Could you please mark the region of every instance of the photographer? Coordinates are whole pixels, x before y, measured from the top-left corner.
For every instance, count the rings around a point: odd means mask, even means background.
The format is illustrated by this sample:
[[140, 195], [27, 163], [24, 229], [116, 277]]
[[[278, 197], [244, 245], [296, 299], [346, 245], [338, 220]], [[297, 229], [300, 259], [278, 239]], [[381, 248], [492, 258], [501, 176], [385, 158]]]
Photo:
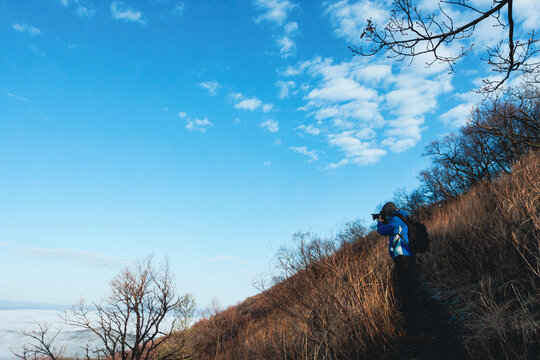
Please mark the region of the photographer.
[[374, 219], [378, 220], [377, 229], [380, 235], [389, 235], [389, 253], [394, 261], [397, 278], [400, 305], [400, 309], [405, 313], [409, 313], [413, 310], [414, 304], [415, 283], [414, 279], [415, 265], [415, 253], [410, 249], [409, 244], [408, 229], [407, 225], [397, 214], [407, 218], [407, 212], [398, 209], [394, 203], [388, 202], [383, 207], [379, 214], [373, 214]]

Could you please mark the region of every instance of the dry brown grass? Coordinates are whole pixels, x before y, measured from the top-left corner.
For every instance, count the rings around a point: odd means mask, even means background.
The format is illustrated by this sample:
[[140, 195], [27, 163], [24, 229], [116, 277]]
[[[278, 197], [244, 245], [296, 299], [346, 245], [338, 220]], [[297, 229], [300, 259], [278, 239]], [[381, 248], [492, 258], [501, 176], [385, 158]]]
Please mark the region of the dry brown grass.
[[464, 329], [464, 345], [472, 358], [495, 358], [522, 359], [539, 357], [540, 319], [540, 153], [530, 154], [514, 167], [513, 172], [490, 184], [483, 184], [434, 212], [427, 224], [432, 240], [432, 252], [422, 260], [422, 267], [430, 282], [440, 290], [440, 294], [451, 307]]
[[396, 323], [400, 318], [395, 309], [389, 262], [384, 239], [374, 234], [366, 236], [364, 231], [352, 225], [336, 242], [326, 242], [306, 234], [298, 236], [296, 246], [280, 253], [281, 268], [286, 278], [264, 292], [195, 325], [194, 329], [198, 336], [192, 345], [200, 350], [198, 359], [344, 359], [384, 358], [397, 334]]
[[[385, 239], [373, 233], [367, 234], [365, 228], [353, 224], [332, 242], [323, 241], [308, 234], [298, 234], [296, 245], [279, 253], [283, 279], [261, 293], [198, 323], [191, 330], [190, 348], [198, 350], [196, 359], [383, 359], [393, 352], [401, 319], [395, 307], [391, 278], [391, 266]], [[502, 177], [492, 184], [482, 184], [466, 194], [434, 210], [426, 221], [432, 240], [432, 250], [419, 259], [423, 276], [437, 292], [440, 299], [450, 307], [463, 329], [463, 344], [466, 354], [475, 359], [539, 359], [540, 313], [540, 154], [530, 155], [513, 168], [513, 174]]]

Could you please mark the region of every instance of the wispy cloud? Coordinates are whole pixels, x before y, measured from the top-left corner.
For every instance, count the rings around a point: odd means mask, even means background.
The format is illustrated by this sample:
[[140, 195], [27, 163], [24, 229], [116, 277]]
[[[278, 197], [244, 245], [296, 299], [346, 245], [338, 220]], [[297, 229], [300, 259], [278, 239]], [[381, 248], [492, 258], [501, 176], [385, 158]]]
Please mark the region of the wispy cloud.
[[348, 0], [343, 0], [334, 2], [328, 2], [326, 12], [330, 17], [331, 23], [333, 24], [336, 35], [345, 39], [349, 42], [353, 43], [357, 43], [367, 23], [367, 18], [371, 18], [371, 20], [378, 24], [383, 24], [387, 22], [389, 13], [388, 8], [391, 2], [386, 0], [379, 1], [365, 0], [358, 1], [351, 4]]
[[[329, 145], [336, 147], [345, 154], [347, 161], [332, 162], [334, 168], [351, 163], [365, 165], [379, 161], [388, 151], [402, 152], [416, 145], [421, 138], [421, 134], [425, 127], [424, 122], [425, 115], [437, 109], [439, 96], [452, 90], [452, 76], [444, 71], [425, 73], [416, 68], [404, 68], [400, 64], [393, 66], [384, 58], [379, 64], [368, 63], [366, 59], [355, 58], [335, 64], [332, 58], [315, 58], [289, 67], [282, 74], [288, 77], [296, 76], [304, 83], [296, 91], [302, 91], [305, 104], [298, 109], [306, 112], [311, 122], [298, 126], [305, 134], [324, 136]], [[298, 83], [285, 78], [276, 84], [283, 89], [283, 95], [287, 94], [289, 86]]]
[[82, 2], [77, 6], [76, 13], [79, 17], [84, 18], [93, 18], [96, 12], [96, 8], [95, 5], [89, 2]]
[[287, 18], [290, 11], [296, 7], [296, 5], [287, 0], [254, 0], [253, 3], [256, 8], [262, 11], [262, 14], [257, 17], [256, 20], [258, 22], [264, 21], [268, 21], [276, 24], [281, 26]]
[[231, 95], [236, 102], [234, 106], [237, 109], [253, 111], [260, 109], [264, 112], [268, 112], [272, 110], [274, 104], [265, 104], [259, 99], [255, 97], [247, 97], [240, 93], [236, 93]]
[[58, 259], [63, 260], [67, 260], [91, 265], [101, 267], [110, 267], [114, 268], [118, 267], [125, 266], [129, 261], [111, 257], [101, 254], [93, 252], [75, 250], [62, 248], [56, 249], [30, 248], [19, 248], [18, 251], [24, 255]]
[[179, 2], [178, 3], [177, 2], [173, 8], [172, 13], [172, 14], [176, 16], [183, 16], [184, 12], [185, 12], [186, 6], [184, 2]]
[[365, 165], [377, 162], [380, 158], [386, 154], [385, 150], [378, 148], [374, 142], [364, 141], [360, 139], [351, 131], [346, 131], [341, 133], [329, 135], [329, 144], [339, 147], [345, 154], [349, 160], [356, 164]]
[[26, 33], [33, 36], [36, 36], [41, 34], [41, 30], [33, 26], [29, 25], [25, 23], [14, 23], [12, 26], [13, 29], [17, 31], [22, 33]]
[[217, 91], [220, 86], [220, 84], [216, 81], [204, 81], [206, 82], [202, 82], [198, 85], [200, 86], [208, 91], [210, 95], [216, 95], [217, 93]]
[[310, 150], [309, 152], [306, 146], [298, 147], [291, 146], [289, 149], [295, 152], [308, 157], [309, 158], [308, 162], [312, 162], [318, 160], [318, 151], [314, 150]]
[[114, 19], [127, 21], [132, 22], [137, 22], [145, 25], [145, 21], [142, 18], [143, 15], [141, 11], [134, 10], [126, 5], [125, 3], [119, 1], [115, 1], [111, 3], [110, 8], [112, 15]]
[[96, 12], [96, 8], [95, 4], [87, 0], [60, 0], [60, 4], [65, 7], [69, 7], [71, 4], [75, 6], [75, 14], [82, 18], [89, 18], [87, 19], [93, 18]]
[[25, 102], [29, 102], [29, 99], [10, 93], [8, 93], [8, 97], [9, 96], [19, 101]]
[[279, 126], [278, 122], [272, 119], [270, 119], [261, 123], [260, 126], [261, 128], [265, 128], [269, 131], [273, 133], [278, 132], [279, 130]]
[[282, 99], [285, 98], [289, 97], [291, 90], [295, 88], [296, 87], [296, 83], [294, 81], [290, 80], [286, 81], [280, 80], [275, 83], [275, 84], [279, 89], [278, 97]]
[[245, 264], [245, 262], [241, 262], [241, 257], [236, 255], [232, 255], [223, 254], [216, 256], [217, 257], [203, 259], [204, 262], [214, 263], [229, 262], [239, 262], [243, 264]]
[[468, 116], [469, 116], [474, 105], [474, 103], [464, 103], [460, 104], [446, 112], [440, 115], [440, 118], [445, 124], [454, 128], [458, 128], [464, 126], [467, 122]]
[[313, 135], [318, 135], [321, 133], [321, 129], [313, 125], [300, 125], [298, 128], [298, 129], [303, 130], [306, 134]]
[[248, 98], [242, 100], [236, 104], [235, 105], [234, 107], [238, 109], [248, 110], [252, 111], [258, 108], [262, 105], [262, 103], [259, 99], [255, 98]]
[[266, 21], [279, 29], [279, 33], [276, 37], [276, 44], [279, 49], [279, 52], [282, 58], [287, 58], [296, 54], [296, 45], [293, 38], [298, 34], [298, 25], [296, 22], [292, 21], [287, 22], [290, 12], [298, 5], [287, 0], [253, 0], [253, 6], [262, 13], [254, 20], [258, 23]]
[[41, 57], [45, 57], [45, 53], [39, 50], [35, 44], [31, 44], [30, 46], [30, 50], [35, 54]]
[[99, 267], [115, 268], [122, 267], [131, 262], [127, 259], [118, 258], [109, 256], [95, 252], [63, 248], [49, 248], [27, 247], [20, 247], [7, 243], [1, 243], [0, 246], [10, 248], [19, 253], [25, 256], [41, 257], [69, 261], [86, 264]]
[[180, 118], [185, 119], [186, 123], [186, 124], [185, 128], [190, 131], [195, 131], [205, 133], [209, 127], [213, 125], [207, 118], [200, 119], [196, 118], [191, 118], [184, 112], [179, 112], [178, 115]]

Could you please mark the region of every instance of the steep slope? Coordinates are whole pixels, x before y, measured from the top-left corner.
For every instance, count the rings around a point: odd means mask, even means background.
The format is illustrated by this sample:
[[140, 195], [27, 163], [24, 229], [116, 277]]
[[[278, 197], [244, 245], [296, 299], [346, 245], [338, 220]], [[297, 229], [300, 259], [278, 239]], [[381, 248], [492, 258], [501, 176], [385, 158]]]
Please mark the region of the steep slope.
[[468, 193], [443, 205], [432, 206], [429, 219], [424, 219], [432, 238], [432, 251], [419, 257], [419, 288], [416, 315], [406, 318], [395, 309], [391, 260], [387, 254], [386, 239], [353, 223], [332, 241], [323, 241], [308, 234], [297, 235], [295, 247], [279, 254], [283, 280], [263, 292], [194, 325], [188, 334], [190, 349], [196, 349], [198, 359], [395, 359], [418, 358], [426, 359], [479, 358], [538, 358], [540, 329], [540, 186], [540, 156], [536, 153], [530, 155], [515, 166], [511, 175], [504, 176], [492, 183], [478, 186]]

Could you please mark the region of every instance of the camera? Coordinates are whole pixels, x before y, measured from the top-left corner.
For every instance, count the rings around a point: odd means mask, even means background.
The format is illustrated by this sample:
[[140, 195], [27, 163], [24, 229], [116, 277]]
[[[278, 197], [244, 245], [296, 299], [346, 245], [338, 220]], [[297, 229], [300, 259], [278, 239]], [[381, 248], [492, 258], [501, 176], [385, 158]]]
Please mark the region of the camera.
[[382, 219], [384, 223], [385, 221], [385, 224], [388, 220], [387, 216], [384, 214], [382, 210], [381, 211], [380, 213], [372, 214], [371, 213], [373, 221], [377, 220], [380, 216]]

